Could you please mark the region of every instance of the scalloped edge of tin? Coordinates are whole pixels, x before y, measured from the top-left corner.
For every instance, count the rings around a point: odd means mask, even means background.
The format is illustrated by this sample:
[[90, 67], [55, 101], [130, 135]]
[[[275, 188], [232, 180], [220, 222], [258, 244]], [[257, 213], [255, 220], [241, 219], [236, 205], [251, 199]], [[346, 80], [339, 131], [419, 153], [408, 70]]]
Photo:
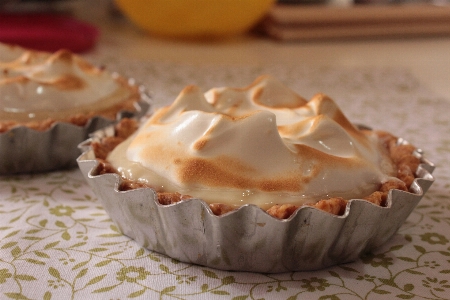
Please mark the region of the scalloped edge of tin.
[[[122, 179], [116, 174], [93, 175], [98, 164], [89, 145], [94, 138], [112, 134], [112, 128], [98, 131], [91, 139], [79, 145], [84, 152], [77, 160], [80, 169], [107, 212], [123, 233], [147, 249], [163, 254], [183, 262], [224, 270], [274, 273], [317, 270], [334, 265], [357, 260], [361, 254], [381, 246], [394, 235], [422, 198], [434, 181], [432, 173], [436, 166], [425, 158], [422, 151], [418, 149], [415, 154], [421, 159], [414, 182], [408, 192], [393, 189], [389, 193], [386, 206], [380, 207], [361, 199], [353, 199], [348, 202], [344, 215], [336, 216], [312, 207], [300, 207], [290, 218], [283, 220], [272, 217], [259, 207], [249, 204], [221, 216], [214, 215], [206, 202], [200, 199], [191, 199], [168, 205], [158, 204], [156, 193], [153, 189], [147, 188], [125, 191], [117, 190]], [[398, 143], [407, 143], [404, 139], [399, 139]]]
[[[118, 112], [114, 120], [98, 116], [92, 118], [83, 126], [79, 126], [65, 122], [56, 122], [48, 129], [44, 131], [39, 131], [31, 129], [25, 126], [16, 126], [7, 131], [0, 134], [0, 176], [20, 174], [45, 172], [73, 168], [77, 167], [77, 158], [81, 152], [78, 145], [87, 139], [91, 133], [113, 124], [126, 117], [131, 118], [139, 118], [146, 114], [150, 108], [151, 104], [150, 98], [143, 86], [137, 86], [140, 94], [140, 100], [134, 103], [135, 111], [122, 111]], [[128, 79], [129, 85], [135, 85], [134, 79]]]

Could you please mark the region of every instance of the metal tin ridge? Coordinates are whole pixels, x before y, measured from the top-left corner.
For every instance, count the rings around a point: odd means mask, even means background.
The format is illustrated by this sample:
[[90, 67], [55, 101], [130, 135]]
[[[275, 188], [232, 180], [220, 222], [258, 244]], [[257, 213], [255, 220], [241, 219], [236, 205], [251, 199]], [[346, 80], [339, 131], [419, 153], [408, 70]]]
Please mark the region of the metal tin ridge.
[[[417, 171], [417, 177], [408, 192], [397, 190], [390, 190], [386, 207], [381, 207], [360, 199], [355, 199], [348, 202], [345, 214], [341, 216], [336, 216], [311, 207], [301, 207], [289, 219], [283, 220], [274, 218], [255, 205], [244, 205], [237, 210], [221, 216], [214, 215], [206, 203], [198, 199], [192, 199], [165, 206], [158, 203], [155, 191], [149, 188], [126, 191], [117, 191], [121, 178], [116, 174], [95, 175], [96, 162], [89, 140], [79, 146], [86, 151], [77, 159], [80, 169], [95, 193], [101, 200], [106, 211], [122, 232], [146, 248], [166, 255], [183, 262], [196, 264], [218, 269], [270, 273], [314, 270], [342, 263], [354, 261], [364, 252], [369, 251], [380, 246], [393, 236], [419, 202], [434, 180], [432, 174], [435, 166], [423, 157], [421, 150], [416, 151], [422, 162]], [[111, 128], [96, 133], [97, 137], [110, 134]], [[407, 143], [403, 140], [399, 139], [399, 143]]]
[[141, 89], [141, 100], [136, 103], [136, 111], [132, 112], [128, 111], [122, 111], [118, 113], [115, 120], [111, 120], [101, 117], [97, 117], [91, 118], [85, 126], [77, 126], [71, 123], [57, 122], [50, 128], [44, 131], [36, 131], [24, 126], [18, 126], [0, 134], [0, 175], [6, 175], [22, 173], [30, 173], [43, 172], [61, 169], [73, 168], [77, 166], [76, 158], [81, 154], [78, 145], [89, 137], [90, 133], [110, 125], [125, 117], [141, 117], [147, 112], [150, 106], [149, 98], [142, 87]]

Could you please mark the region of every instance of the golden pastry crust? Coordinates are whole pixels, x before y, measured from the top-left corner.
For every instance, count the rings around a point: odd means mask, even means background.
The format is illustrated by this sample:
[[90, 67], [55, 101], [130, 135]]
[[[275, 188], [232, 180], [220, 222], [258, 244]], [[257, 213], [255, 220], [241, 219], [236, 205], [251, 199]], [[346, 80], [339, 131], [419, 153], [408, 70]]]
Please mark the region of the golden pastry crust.
[[85, 126], [90, 119], [94, 117], [103, 117], [107, 119], [114, 120], [116, 119], [118, 113], [122, 111], [128, 111], [132, 112], [136, 111], [136, 104], [141, 98], [140, 92], [138, 86], [133, 86], [128, 84], [126, 78], [119, 77], [114, 79], [120, 83], [120, 85], [130, 90], [130, 96], [119, 103], [109, 107], [103, 110], [87, 112], [88, 113], [78, 113], [66, 118], [57, 119], [49, 118], [41, 121], [19, 122], [12, 120], [0, 121], [0, 134], [18, 126], [23, 126], [38, 131], [44, 131], [49, 129], [55, 122], [61, 122], [70, 123], [77, 126]]
[[[378, 190], [363, 198], [365, 200], [379, 206], [385, 206], [388, 194], [390, 190], [395, 189], [407, 191], [415, 178], [415, 173], [420, 163], [420, 159], [414, 155], [415, 147], [409, 144], [404, 145], [397, 143], [398, 138], [386, 132], [376, 131], [383, 145], [388, 151], [392, 160], [397, 167], [397, 178], [400, 180], [390, 180], [381, 184]], [[115, 126], [115, 136], [107, 137], [103, 138], [100, 142], [93, 142], [91, 145], [95, 155], [99, 162], [95, 174], [99, 175], [118, 172], [105, 159], [112, 150], [129, 136], [138, 128], [138, 124], [136, 120], [128, 119], [124, 119]], [[333, 198], [323, 199], [317, 202], [303, 205], [316, 208], [334, 215], [344, 215], [348, 199], [337, 197]], [[265, 211], [272, 216], [281, 219], [287, 219], [301, 206], [290, 204], [284, 204], [280, 205], [276, 204]], [[157, 192], [159, 203], [163, 205], [173, 204], [193, 197], [177, 193]], [[141, 188], [152, 188], [151, 185], [122, 178], [119, 190], [123, 191]], [[212, 211], [216, 215], [222, 215], [238, 208], [237, 207], [219, 203], [208, 204]]]

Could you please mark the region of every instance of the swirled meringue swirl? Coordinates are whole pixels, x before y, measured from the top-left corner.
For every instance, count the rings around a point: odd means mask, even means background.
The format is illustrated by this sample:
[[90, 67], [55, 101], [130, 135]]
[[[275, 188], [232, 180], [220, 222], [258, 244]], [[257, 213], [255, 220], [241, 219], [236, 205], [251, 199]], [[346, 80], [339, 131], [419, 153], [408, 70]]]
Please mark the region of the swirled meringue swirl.
[[197, 86], [188, 86], [181, 92], [172, 105], [160, 109], [142, 126], [138, 132], [119, 145], [108, 157], [108, 161], [126, 178], [148, 183], [158, 191], [177, 192], [202, 199], [208, 203], [221, 203], [238, 206], [246, 204], [255, 204], [264, 209], [276, 204], [290, 203], [300, 205], [331, 197], [360, 198], [377, 190], [381, 184], [394, 176], [396, 171], [386, 151], [381, 145], [375, 133], [358, 129], [352, 125], [333, 101], [324, 94], [317, 94], [309, 102], [304, 99], [275, 79], [269, 76], [261, 76], [246, 88], [214, 88], [203, 94]]

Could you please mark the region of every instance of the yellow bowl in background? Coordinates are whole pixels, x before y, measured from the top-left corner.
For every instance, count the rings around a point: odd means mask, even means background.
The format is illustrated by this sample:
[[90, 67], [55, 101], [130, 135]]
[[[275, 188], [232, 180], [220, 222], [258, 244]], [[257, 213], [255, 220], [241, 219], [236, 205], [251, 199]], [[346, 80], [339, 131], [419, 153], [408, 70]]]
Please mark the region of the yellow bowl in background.
[[115, 0], [118, 7], [130, 20], [143, 29], [153, 34], [170, 37], [195, 38], [214, 38], [228, 36], [242, 33], [248, 30], [262, 18], [276, 0]]

